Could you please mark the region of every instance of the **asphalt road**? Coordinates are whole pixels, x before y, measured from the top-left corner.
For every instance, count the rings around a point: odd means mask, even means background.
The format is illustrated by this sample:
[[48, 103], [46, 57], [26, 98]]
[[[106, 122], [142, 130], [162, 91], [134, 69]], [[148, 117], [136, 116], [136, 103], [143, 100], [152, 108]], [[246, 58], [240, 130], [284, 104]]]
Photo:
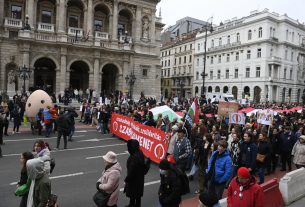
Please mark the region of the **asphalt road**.
[[[129, 201], [123, 193], [124, 181], [126, 174], [126, 161], [128, 157], [126, 142], [116, 137], [109, 135], [103, 135], [99, 133], [93, 128], [84, 127], [78, 124], [73, 142], [68, 142], [68, 149], [63, 151], [63, 143], [61, 143], [60, 149], [50, 152], [56, 161], [56, 167], [51, 175], [52, 189], [52, 193], [59, 195], [59, 203], [61, 207], [94, 207], [95, 205], [92, 200], [92, 197], [96, 191], [95, 186], [97, 179], [101, 176], [101, 172], [104, 166], [101, 156], [111, 150], [118, 154], [118, 160], [122, 166], [123, 171], [120, 183], [120, 188], [121, 192], [119, 198], [118, 206], [122, 207], [128, 204]], [[16, 182], [19, 180], [21, 167], [19, 162], [20, 154], [25, 151], [31, 151], [33, 144], [36, 139], [45, 138], [42, 136], [32, 135], [28, 130], [19, 134], [10, 135], [9, 137], [4, 137], [5, 144], [2, 147], [4, 157], [0, 159], [0, 207], [15, 207], [19, 206], [20, 198], [14, 196], [14, 191], [16, 187]], [[157, 165], [152, 164], [150, 170], [145, 178], [145, 186], [144, 195], [142, 199], [142, 206], [149, 207], [153, 207], [157, 206], [158, 200], [157, 194], [159, 185], [159, 170]], [[51, 137], [45, 139], [53, 148], [56, 144], [56, 136], [54, 133]], [[194, 192], [196, 183], [191, 182], [191, 191]], [[195, 196], [191, 193], [184, 197], [186, 198]]]

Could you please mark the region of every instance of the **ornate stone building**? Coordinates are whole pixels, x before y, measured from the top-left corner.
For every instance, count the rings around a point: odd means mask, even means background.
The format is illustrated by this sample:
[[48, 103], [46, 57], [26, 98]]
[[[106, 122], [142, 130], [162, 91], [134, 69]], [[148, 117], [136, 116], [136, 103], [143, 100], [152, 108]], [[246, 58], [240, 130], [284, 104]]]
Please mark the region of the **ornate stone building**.
[[20, 91], [24, 82], [16, 73], [17, 68], [24, 65], [32, 69], [31, 77], [26, 82], [26, 90], [30, 87], [47, 87], [51, 91], [58, 93], [69, 87], [85, 90], [89, 88], [94, 89], [98, 92], [109, 92], [117, 90], [125, 92], [129, 91], [130, 87], [126, 80], [127, 75], [134, 74], [136, 78], [134, 85], [134, 97], [137, 98], [142, 90], [147, 96], [160, 96], [160, 35], [163, 25], [160, 17], [155, 17], [155, 8], [159, 0], [0, 0], [0, 90]]

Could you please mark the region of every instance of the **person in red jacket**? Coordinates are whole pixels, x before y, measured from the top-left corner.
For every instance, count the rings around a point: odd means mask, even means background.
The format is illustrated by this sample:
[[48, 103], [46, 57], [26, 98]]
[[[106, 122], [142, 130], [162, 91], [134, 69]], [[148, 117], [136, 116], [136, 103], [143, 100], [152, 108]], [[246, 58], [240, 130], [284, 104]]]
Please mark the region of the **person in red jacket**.
[[230, 207], [262, 207], [264, 206], [263, 201], [263, 192], [261, 188], [257, 183], [254, 176], [251, 175], [249, 169], [244, 167], [242, 167], [238, 169], [237, 177], [234, 178], [231, 182], [228, 189], [227, 196], [227, 206]]

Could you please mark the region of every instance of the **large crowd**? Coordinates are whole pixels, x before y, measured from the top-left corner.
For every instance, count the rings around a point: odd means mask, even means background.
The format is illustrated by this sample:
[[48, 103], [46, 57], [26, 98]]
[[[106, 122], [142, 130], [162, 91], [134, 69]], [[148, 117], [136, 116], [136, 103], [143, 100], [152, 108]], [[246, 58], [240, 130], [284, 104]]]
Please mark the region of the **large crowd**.
[[[181, 202], [181, 196], [186, 182], [182, 175], [186, 175], [191, 182], [198, 178], [198, 189], [194, 192], [198, 194], [202, 205], [213, 206], [222, 198], [225, 189], [227, 188], [228, 206], [263, 206], [263, 198], [262, 191], [259, 185], [265, 182], [265, 175], [273, 175], [278, 168], [282, 171], [290, 171], [294, 168], [305, 167], [305, 111], [298, 113], [297, 111], [278, 113], [274, 116], [270, 126], [257, 123], [257, 119], [255, 114], [246, 117], [246, 125], [228, 124], [225, 117], [217, 116], [217, 109], [218, 105], [204, 99], [199, 99], [199, 123], [190, 123], [185, 117], [194, 99], [188, 99], [181, 100], [177, 103], [170, 99], [160, 102], [153, 98], [146, 98], [142, 93], [140, 100], [136, 103], [117, 94], [104, 98], [88, 97], [83, 99], [79, 111], [71, 107], [50, 106], [38, 112], [35, 121], [31, 123], [32, 132], [48, 137], [52, 131], [57, 131], [58, 136], [56, 149], [59, 149], [61, 137], [65, 140], [63, 149], [67, 149], [67, 141], [72, 141], [73, 134], [75, 129], [75, 118], [79, 117], [81, 122], [85, 124], [95, 126], [99, 133], [110, 134], [109, 125], [112, 113], [116, 113], [131, 117], [135, 120], [145, 125], [154, 127], [170, 134], [170, 139], [166, 157], [159, 165], [160, 170], [161, 182], [158, 193], [160, 206], [165, 207], [178, 207]], [[34, 143], [33, 152], [26, 152], [21, 155], [22, 169], [17, 194], [22, 196], [20, 206], [44, 206], [50, 199], [51, 190], [49, 177], [52, 163], [50, 148], [42, 139]], [[139, 144], [136, 140], [130, 140], [127, 144], [130, 155], [127, 161], [127, 176], [125, 180], [125, 193], [130, 199], [129, 207], [136, 206], [141, 206], [141, 198], [144, 192], [144, 177], [148, 170], [148, 163], [140, 149]], [[119, 194], [119, 184], [122, 169], [116, 158], [116, 153], [109, 152], [103, 156], [106, 167], [96, 185], [97, 193], [94, 200], [97, 206], [116, 206]], [[8, 136], [7, 130], [11, 119], [13, 120], [13, 133], [19, 133], [19, 128], [23, 120], [25, 107], [26, 97], [17, 96], [6, 105], [2, 104], [0, 110], [1, 114], [0, 123], [0, 144], [3, 145], [3, 135]], [[171, 120], [166, 116], [159, 114], [157, 120], [149, 109], [166, 104], [175, 111], [184, 114], [180, 120], [176, 119]], [[298, 105], [289, 103], [274, 104], [269, 102], [242, 106], [240, 108], [250, 107], [264, 109], [289, 109]], [[19, 187], [24, 185], [28, 186], [28, 191], [23, 194]], [[102, 205], [98, 203], [102, 199], [107, 203]], [[43, 186], [46, 191], [36, 191]]]

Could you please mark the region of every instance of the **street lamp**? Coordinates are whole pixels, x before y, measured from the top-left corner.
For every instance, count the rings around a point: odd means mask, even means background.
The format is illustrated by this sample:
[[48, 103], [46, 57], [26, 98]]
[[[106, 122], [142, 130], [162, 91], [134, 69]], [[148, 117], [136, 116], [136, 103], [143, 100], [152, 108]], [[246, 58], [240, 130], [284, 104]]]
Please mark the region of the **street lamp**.
[[28, 22], [29, 20], [29, 18], [28, 13], [25, 18], [25, 22], [23, 26], [22, 30], [31, 30], [31, 27]]
[[206, 58], [207, 42], [207, 36], [208, 30], [211, 34], [213, 31], [212, 20], [212, 16], [210, 19], [211, 19], [211, 23], [208, 23], [203, 26], [203, 28], [205, 31], [205, 35], [204, 52], [204, 65], [203, 72], [201, 74], [203, 81], [203, 86], [201, 94], [203, 98], [205, 94], [205, 77], [208, 75], [205, 73], [206, 69]]
[[26, 94], [25, 84], [25, 80], [29, 79], [30, 77], [30, 75], [32, 71], [31, 69], [26, 67], [26, 65], [22, 66], [24, 67], [19, 67], [16, 71], [16, 72], [21, 79], [23, 79], [23, 94]]
[[132, 99], [133, 89], [134, 84], [136, 80], [136, 78], [133, 71], [129, 74], [131, 75], [128, 75], [125, 77], [126, 83], [127, 84], [129, 85], [129, 91], [130, 99]]
[[182, 77], [180, 78], [178, 78], [177, 81], [177, 86], [181, 87], [180, 88], [180, 99], [184, 98], [183, 97], [183, 88], [185, 85], [184, 78]]

